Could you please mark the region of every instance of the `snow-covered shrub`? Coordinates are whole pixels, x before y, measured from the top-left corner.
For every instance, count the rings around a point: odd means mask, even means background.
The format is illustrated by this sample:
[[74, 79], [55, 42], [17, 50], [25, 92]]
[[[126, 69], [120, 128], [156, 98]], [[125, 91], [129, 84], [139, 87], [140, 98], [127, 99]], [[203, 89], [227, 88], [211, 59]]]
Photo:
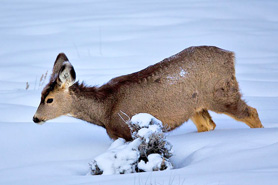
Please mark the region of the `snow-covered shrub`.
[[165, 129], [162, 124], [162, 122], [151, 115], [146, 113], [141, 113], [132, 117], [127, 123], [131, 129], [133, 141], [127, 143], [124, 139], [120, 138], [114, 141], [106, 152], [100, 155], [94, 159], [90, 165], [90, 170], [92, 175], [109, 174], [120, 174], [140, 172], [149, 171], [156, 171], [168, 169], [172, 169], [172, 165], [169, 159], [172, 155], [172, 145], [167, 141], [165, 136], [163, 132]]
[[135, 170], [136, 165], [135, 164], [139, 157], [138, 146], [140, 145], [141, 141], [140, 139], [137, 139], [131, 142], [126, 142], [124, 139], [120, 138], [116, 140], [115, 140], [106, 152], [96, 157], [90, 165], [91, 167], [91, 174], [95, 175], [104, 174], [118, 174], [131, 173], [135, 172], [136, 168]]

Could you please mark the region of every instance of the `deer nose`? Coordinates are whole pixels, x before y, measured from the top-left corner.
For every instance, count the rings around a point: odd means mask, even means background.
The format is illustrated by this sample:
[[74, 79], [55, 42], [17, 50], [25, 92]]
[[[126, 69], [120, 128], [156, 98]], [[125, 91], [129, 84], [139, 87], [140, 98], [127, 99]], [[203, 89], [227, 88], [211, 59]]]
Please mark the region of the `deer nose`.
[[36, 117], [34, 115], [33, 120], [35, 123], [38, 123], [42, 121], [40, 120]]

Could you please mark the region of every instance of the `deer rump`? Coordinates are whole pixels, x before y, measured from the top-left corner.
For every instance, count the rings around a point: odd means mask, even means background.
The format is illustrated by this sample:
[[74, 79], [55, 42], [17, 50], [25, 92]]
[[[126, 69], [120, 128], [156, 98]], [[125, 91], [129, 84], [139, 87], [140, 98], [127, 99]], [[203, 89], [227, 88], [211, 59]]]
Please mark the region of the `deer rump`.
[[198, 132], [213, 130], [216, 126], [208, 112], [210, 110], [219, 113], [223, 113], [237, 120], [245, 123], [251, 128], [263, 128], [256, 109], [249, 106], [242, 100], [235, 74], [235, 64], [234, 53], [229, 51], [212, 46], [200, 46], [198, 47], [190, 47], [158, 63], [138, 72], [118, 77], [99, 87], [87, 87], [83, 83], [75, 82], [76, 75], [74, 69], [65, 54], [60, 53], [55, 61], [50, 81], [43, 90], [39, 107], [33, 118], [34, 122], [41, 123], [62, 115], [69, 115], [103, 127], [107, 130], [108, 135], [113, 139], [122, 138], [129, 140], [131, 139], [130, 130], [127, 125], [123, 120], [124, 116], [127, 120], [127, 118], [139, 113], [147, 113], [151, 114], [161, 121], [171, 130], [179, 126], [189, 119], [193, 121], [197, 128]]

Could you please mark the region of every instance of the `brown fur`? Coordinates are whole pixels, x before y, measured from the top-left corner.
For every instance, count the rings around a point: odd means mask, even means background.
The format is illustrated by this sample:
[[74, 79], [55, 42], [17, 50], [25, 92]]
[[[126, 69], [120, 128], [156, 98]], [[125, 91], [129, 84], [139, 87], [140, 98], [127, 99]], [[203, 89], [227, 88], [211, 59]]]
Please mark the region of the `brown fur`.
[[[159, 119], [171, 129], [176, 128], [189, 119], [192, 119], [199, 132], [213, 130], [216, 126], [208, 112], [208, 110], [226, 114], [237, 120], [245, 123], [252, 128], [259, 128], [263, 127], [259, 119], [256, 109], [249, 106], [242, 100], [237, 81], [235, 77], [234, 58], [233, 52], [228, 51], [212, 46], [189, 47], [179, 53], [145, 69], [135, 73], [118, 77], [111, 80], [106, 84], [100, 87], [87, 87], [82, 83], [78, 83], [68, 86], [56, 82], [71, 82], [71, 78], [67, 81], [66, 74], [75, 80], [75, 73], [72, 66], [68, 67], [63, 65], [63, 61], [67, 61], [67, 57], [63, 54], [59, 54], [54, 64], [52, 77], [57, 79], [52, 79], [45, 89], [42, 93], [42, 101], [34, 118], [44, 121], [51, 119], [60, 115], [70, 114], [74, 117], [93, 123], [106, 128], [108, 135], [114, 139], [120, 137], [130, 140], [130, 130], [119, 115], [122, 111], [130, 117], [141, 112], [149, 113]], [[60, 104], [55, 112], [55, 117], [50, 113], [44, 113], [52, 111], [50, 106], [54, 109], [55, 104], [49, 105], [44, 103], [49, 96], [53, 98]], [[63, 93], [64, 98], [56, 97]], [[66, 69], [64, 73], [65, 78], [60, 74]], [[60, 109], [65, 109], [58, 113]]]

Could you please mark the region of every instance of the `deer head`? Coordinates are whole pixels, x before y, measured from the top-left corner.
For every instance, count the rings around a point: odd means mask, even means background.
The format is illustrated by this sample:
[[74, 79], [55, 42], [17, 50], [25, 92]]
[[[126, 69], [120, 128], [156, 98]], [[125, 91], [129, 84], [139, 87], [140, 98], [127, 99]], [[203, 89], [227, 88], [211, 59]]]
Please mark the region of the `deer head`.
[[60, 53], [57, 57], [55, 62], [53, 68], [52, 74], [49, 83], [45, 87], [41, 95], [41, 101], [37, 110], [33, 118], [33, 122], [41, 124], [48, 120], [56, 118], [60, 116], [65, 115], [70, 113], [72, 100], [71, 96], [69, 92], [69, 87], [73, 85], [75, 81], [76, 75], [73, 67], [64, 53]]

